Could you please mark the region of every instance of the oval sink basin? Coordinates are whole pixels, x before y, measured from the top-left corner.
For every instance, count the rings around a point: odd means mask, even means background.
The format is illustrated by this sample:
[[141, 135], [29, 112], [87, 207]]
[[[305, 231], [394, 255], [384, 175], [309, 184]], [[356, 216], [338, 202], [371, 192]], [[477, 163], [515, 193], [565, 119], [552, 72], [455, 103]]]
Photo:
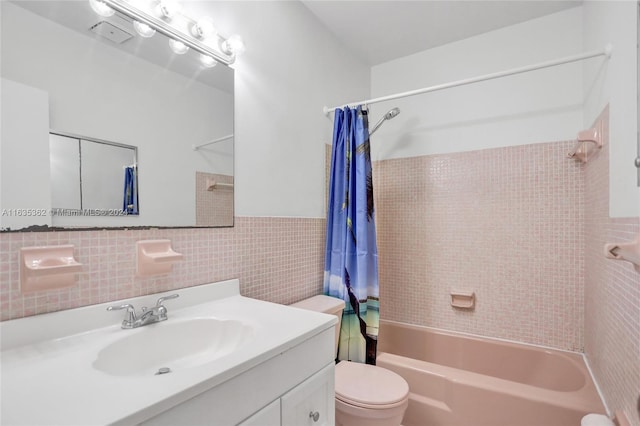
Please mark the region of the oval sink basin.
[[102, 349], [93, 363], [94, 368], [108, 374], [119, 376], [155, 375], [160, 369], [169, 368], [171, 372], [202, 365], [229, 354], [249, 341], [254, 334], [253, 328], [239, 321], [208, 318], [196, 318], [187, 320], [169, 320], [131, 330], [122, 330], [123, 337]]

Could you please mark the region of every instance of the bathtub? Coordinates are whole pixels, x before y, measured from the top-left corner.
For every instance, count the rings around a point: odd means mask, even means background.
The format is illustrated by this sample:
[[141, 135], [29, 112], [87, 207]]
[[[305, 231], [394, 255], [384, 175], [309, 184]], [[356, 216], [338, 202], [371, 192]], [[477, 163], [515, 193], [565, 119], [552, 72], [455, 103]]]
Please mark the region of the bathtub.
[[410, 389], [410, 402], [403, 421], [404, 426], [579, 426], [581, 418], [589, 412], [606, 413], [604, 407], [581, 354], [467, 335], [389, 321], [380, 320], [377, 365], [396, 372], [408, 382]]

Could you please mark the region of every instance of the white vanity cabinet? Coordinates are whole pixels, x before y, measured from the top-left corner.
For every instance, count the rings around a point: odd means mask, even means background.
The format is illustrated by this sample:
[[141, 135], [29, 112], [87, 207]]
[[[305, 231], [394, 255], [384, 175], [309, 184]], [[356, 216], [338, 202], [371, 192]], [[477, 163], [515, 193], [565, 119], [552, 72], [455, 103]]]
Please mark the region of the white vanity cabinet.
[[[335, 366], [332, 355], [335, 336], [334, 328], [328, 328], [298, 345], [286, 350], [245, 372], [215, 387], [200, 393], [158, 415], [139, 424], [146, 426], [173, 426], [177, 425], [208, 426], [256, 425], [263, 426], [314, 426], [335, 424], [334, 376]], [[278, 403], [281, 410], [276, 410]]]
[[[238, 279], [179, 290], [180, 297], [172, 301], [167, 321], [131, 330], [120, 329], [120, 317], [107, 310], [110, 305], [152, 306], [159, 297], [171, 296], [173, 291], [9, 321], [0, 322], [2, 393], [0, 404], [0, 423], [14, 426], [101, 425], [277, 426], [281, 425], [310, 426], [334, 424], [335, 316], [318, 313], [243, 297], [239, 293]], [[151, 340], [162, 340], [172, 351], [145, 350]], [[158, 375], [153, 373], [163, 367], [171, 369], [169, 373]], [[36, 387], [26, 378], [35, 376], [39, 379]], [[135, 347], [140, 351], [119, 351], [123, 347]]]
[[321, 370], [254, 415], [242, 422], [239, 426], [331, 426], [335, 424], [334, 381], [334, 367], [333, 362]]

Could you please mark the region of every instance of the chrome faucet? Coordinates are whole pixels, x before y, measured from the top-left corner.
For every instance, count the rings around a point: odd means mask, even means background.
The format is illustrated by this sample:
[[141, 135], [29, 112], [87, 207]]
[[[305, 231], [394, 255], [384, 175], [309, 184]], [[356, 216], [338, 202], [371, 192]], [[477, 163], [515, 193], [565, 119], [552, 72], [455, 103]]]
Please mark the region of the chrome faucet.
[[174, 294], [169, 296], [161, 297], [157, 300], [156, 304], [153, 308], [142, 307], [142, 313], [140, 317], [137, 317], [135, 307], [130, 304], [125, 304], [118, 306], [111, 306], [107, 307], [107, 311], [118, 310], [126, 310], [125, 318], [122, 322], [122, 329], [131, 329], [162, 321], [167, 320], [167, 309], [163, 304], [164, 300], [173, 299], [179, 297], [179, 294]]

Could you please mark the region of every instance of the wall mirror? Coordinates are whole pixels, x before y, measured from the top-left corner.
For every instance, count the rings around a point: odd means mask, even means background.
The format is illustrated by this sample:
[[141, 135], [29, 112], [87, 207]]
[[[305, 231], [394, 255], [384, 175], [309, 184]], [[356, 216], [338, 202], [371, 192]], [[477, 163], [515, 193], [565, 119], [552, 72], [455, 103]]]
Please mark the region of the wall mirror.
[[[24, 1], [0, 1], [2, 138], [0, 144], [0, 230], [62, 228], [157, 227], [208, 227], [233, 226], [233, 136], [234, 80], [233, 69], [222, 64], [209, 68], [204, 66], [195, 52], [178, 55], [169, 48], [167, 38], [157, 32], [152, 38], [141, 37], [134, 29], [130, 19], [117, 13], [107, 18], [95, 14], [87, 1]], [[88, 155], [93, 151], [93, 164], [86, 158], [79, 167], [79, 176], [61, 176], [52, 161], [61, 155], [57, 145], [52, 149], [50, 134], [59, 136], [80, 135]], [[124, 166], [135, 166], [138, 201], [137, 214], [119, 214], [126, 191]], [[108, 197], [120, 200], [114, 208], [98, 199], [96, 185], [105, 180], [119, 179], [118, 190]], [[124, 164], [111, 169], [118, 177], [107, 177], [104, 167], [111, 156], [103, 150], [110, 146], [123, 148]], [[82, 188], [81, 182], [95, 182], [91, 189]], [[76, 204], [59, 205], [61, 196]], [[99, 215], [93, 214], [95, 209], [107, 210]]]

